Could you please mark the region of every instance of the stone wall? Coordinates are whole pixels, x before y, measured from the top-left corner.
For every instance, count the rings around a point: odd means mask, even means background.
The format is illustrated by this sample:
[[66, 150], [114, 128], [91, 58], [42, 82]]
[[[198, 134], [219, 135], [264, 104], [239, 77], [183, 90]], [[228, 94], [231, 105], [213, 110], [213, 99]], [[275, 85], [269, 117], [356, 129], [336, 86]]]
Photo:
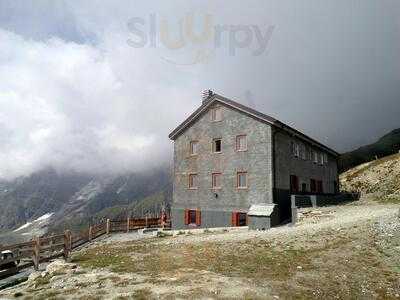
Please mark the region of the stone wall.
[[[234, 109], [222, 105], [222, 121], [216, 122], [211, 122], [210, 110], [207, 111], [182, 134], [174, 142], [174, 181], [172, 210], [173, 217], [172, 221], [180, 225], [183, 221], [181, 213], [182, 209], [202, 209], [202, 218], [206, 218], [207, 211], [247, 211], [251, 204], [262, 203], [272, 203], [273, 199], [272, 192], [272, 176], [271, 163], [272, 159], [271, 146], [271, 126], [261, 122]], [[236, 175], [238, 171], [247, 171], [248, 189], [237, 189]], [[247, 151], [237, 152], [235, 148], [236, 135], [247, 135]], [[212, 175], [215, 171], [222, 173], [222, 188], [218, 190], [212, 190]], [[188, 177], [190, 173], [197, 173], [198, 181], [198, 188], [194, 190], [188, 188]], [[222, 153], [212, 153], [212, 141], [216, 138], [222, 138]], [[190, 156], [190, 143], [193, 139], [198, 141], [198, 155]], [[219, 217], [210, 217], [207, 226], [221, 226]], [[230, 220], [226, 226], [230, 226]], [[222, 215], [222, 219], [227, 221]]]

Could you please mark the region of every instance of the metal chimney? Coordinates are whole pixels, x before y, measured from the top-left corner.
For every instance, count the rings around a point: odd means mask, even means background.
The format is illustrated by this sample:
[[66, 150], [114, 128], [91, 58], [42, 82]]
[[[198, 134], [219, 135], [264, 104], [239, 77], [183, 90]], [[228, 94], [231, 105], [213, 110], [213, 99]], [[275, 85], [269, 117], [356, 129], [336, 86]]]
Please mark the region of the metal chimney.
[[212, 90], [204, 90], [202, 93], [202, 102], [204, 102], [210, 97], [214, 94]]

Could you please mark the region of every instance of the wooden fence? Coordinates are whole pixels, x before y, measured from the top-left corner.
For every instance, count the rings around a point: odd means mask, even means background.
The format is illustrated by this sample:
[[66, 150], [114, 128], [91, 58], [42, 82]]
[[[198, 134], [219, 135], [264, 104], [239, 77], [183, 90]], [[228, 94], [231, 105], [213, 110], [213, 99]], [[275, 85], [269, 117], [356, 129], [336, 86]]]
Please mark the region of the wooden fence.
[[[140, 229], [151, 228], [164, 228], [170, 226], [170, 221], [165, 217], [134, 219], [128, 218], [125, 220], [110, 220], [108, 219], [104, 222], [91, 226], [87, 229], [82, 231], [77, 234], [73, 234], [68, 230], [62, 234], [43, 237], [34, 237], [31, 241], [17, 244], [2, 246], [0, 248], [0, 252], [5, 251], [11, 251], [13, 256], [6, 259], [0, 259], [0, 278], [4, 278], [15, 274], [19, 271], [26, 268], [33, 267], [37, 270], [39, 269], [39, 264], [56, 258], [63, 257], [67, 260], [72, 250], [106, 234], [110, 234], [114, 232], [127, 232]], [[10, 264], [18, 266], [6, 268]]]

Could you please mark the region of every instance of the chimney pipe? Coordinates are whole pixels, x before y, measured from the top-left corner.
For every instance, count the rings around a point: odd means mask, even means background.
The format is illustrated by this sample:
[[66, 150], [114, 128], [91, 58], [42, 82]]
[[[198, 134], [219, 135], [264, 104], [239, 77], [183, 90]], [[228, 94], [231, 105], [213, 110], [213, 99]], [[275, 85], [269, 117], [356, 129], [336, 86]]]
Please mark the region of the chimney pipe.
[[203, 103], [210, 97], [214, 94], [212, 90], [204, 90], [202, 93], [202, 101]]

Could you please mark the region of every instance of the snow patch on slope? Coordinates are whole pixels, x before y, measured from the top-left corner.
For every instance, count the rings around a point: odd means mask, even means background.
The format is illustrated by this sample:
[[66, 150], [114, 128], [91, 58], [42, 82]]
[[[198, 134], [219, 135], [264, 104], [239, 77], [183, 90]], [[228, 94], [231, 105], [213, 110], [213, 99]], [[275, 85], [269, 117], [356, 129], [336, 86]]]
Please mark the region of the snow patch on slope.
[[[18, 232], [22, 230], [26, 229], [29, 227], [34, 227], [34, 229], [37, 229], [42, 227], [45, 225], [47, 225], [48, 221], [54, 213], [52, 211], [51, 213], [47, 213], [40, 217], [30, 222], [28, 222], [25, 224], [14, 230], [14, 232]], [[26, 235], [30, 233], [26, 233], [22, 235]]]
[[36, 219], [34, 222], [40, 222], [48, 219], [55, 213], [48, 213]]
[[17, 232], [24, 229], [28, 227], [33, 223], [31, 222], [27, 222], [27, 223], [21, 226], [15, 230], [13, 231], [16, 232]]

